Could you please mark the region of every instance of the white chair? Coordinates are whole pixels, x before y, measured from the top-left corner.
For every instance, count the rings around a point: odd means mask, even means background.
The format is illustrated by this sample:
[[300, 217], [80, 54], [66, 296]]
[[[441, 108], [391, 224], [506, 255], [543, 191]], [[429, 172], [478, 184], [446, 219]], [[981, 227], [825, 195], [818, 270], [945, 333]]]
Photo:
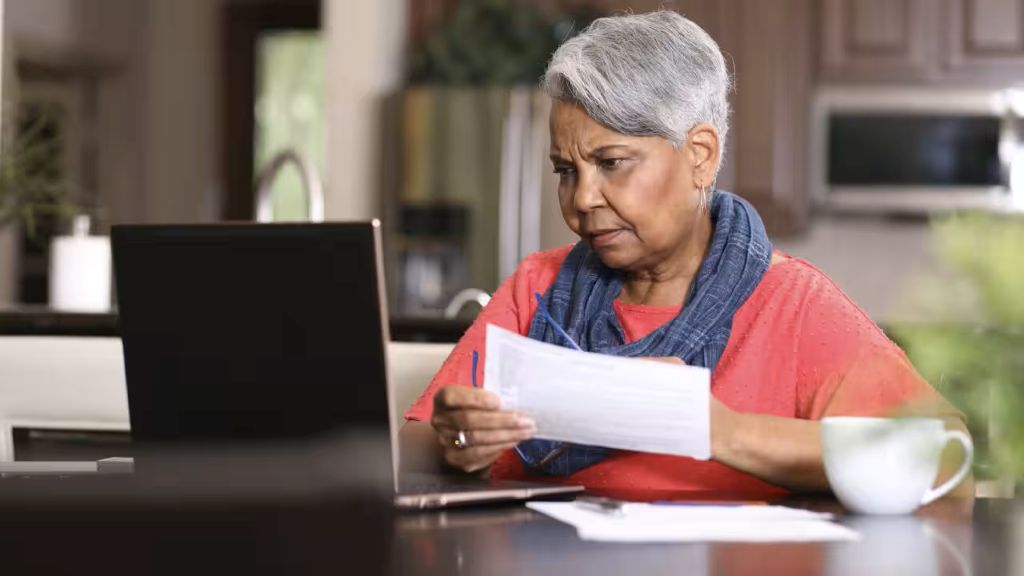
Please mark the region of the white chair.
[[[12, 428], [21, 427], [44, 429], [105, 431], [130, 431], [121, 342], [119, 338], [99, 337], [0, 337], [0, 461], [13, 460]], [[453, 348], [449, 344], [391, 343], [388, 348], [389, 372], [395, 413], [400, 416], [424, 389]]]
[[422, 393], [453, 349], [453, 344], [391, 342], [388, 348], [389, 380], [391, 385], [392, 401], [396, 413], [401, 421], [402, 415]]
[[119, 338], [87, 337], [0, 337], [0, 461], [11, 460], [13, 456], [11, 429], [15, 427], [50, 429], [112, 431], [129, 431], [129, 422], [121, 343]]

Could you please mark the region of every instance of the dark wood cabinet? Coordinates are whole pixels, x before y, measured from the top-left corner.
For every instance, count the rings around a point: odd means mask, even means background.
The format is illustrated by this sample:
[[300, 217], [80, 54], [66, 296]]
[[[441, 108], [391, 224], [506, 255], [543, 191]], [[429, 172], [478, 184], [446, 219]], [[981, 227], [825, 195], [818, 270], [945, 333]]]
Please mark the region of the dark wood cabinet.
[[1024, 0], [946, 0], [946, 21], [944, 41], [943, 62], [945, 75], [952, 80], [980, 80], [1008, 84], [1024, 80]]
[[1005, 86], [1024, 80], [1024, 0], [820, 0], [818, 74], [823, 83], [948, 84], [980, 84], [994, 86]]
[[780, 236], [799, 232], [807, 226], [810, 206], [807, 177], [808, 164], [807, 143], [813, 64], [812, 56], [814, 0], [788, 0], [756, 1], [735, 0], [722, 3], [721, 28], [718, 34], [720, 45], [735, 69], [736, 89], [733, 95], [734, 112], [725, 169], [732, 181], [727, 186], [753, 204], [758, 209], [770, 234]]
[[824, 81], [904, 81], [910, 79], [927, 79], [935, 76], [938, 68], [936, 45], [938, 4], [935, 0], [822, 0], [820, 6], [820, 73]]

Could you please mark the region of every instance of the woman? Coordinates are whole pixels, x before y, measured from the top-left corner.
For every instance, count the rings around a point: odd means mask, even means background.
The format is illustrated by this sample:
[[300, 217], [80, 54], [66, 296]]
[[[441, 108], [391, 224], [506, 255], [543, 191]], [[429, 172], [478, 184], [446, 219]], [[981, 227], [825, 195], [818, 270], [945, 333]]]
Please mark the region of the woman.
[[[962, 427], [961, 417], [917, 375], [903, 354], [825, 275], [807, 263], [773, 250], [755, 210], [739, 197], [713, 189], [728, 129], [730, 79], [719, 47], [701, 28], [672, 11], [600, 19], [556, 51], [542, 82], [551, 99], [551, 161], [558, 176], [562, 216], [581, 241], [574, 246], [530, 255], [500, 288], [406, 417], [403, 444], [431, 442], [444, 452], [433, 457], [466, 472], [485, 471], [495, 478], [526, 478], [582, 484], [593, 489], [719, 492], [769, 494], [791, 489], [828, 489], [822, 465], [818, 420], [827, 415], [880, 415], [911, 402], [929, 401], [937, 414]], [[535, 427], [527, 416], [502, 410], [493, 394], [471, 387], [474, 352], [484, 353], [485, 324], [492, 323], [539, 340], [566, 345], [537, 309], [534, 293], [540, 293], [553, 317], [585, 350], [703, 366], [712, 370], [711, 461], [560, 444], [531, 438]]]

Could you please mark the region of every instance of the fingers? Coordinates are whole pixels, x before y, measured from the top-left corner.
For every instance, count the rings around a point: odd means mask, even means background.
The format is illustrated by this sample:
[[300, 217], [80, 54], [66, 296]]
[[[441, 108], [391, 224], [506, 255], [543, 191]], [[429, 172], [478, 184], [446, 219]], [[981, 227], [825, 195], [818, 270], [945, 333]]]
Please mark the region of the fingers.
[[509, 442], [509, 443], [480, 446], [470, 446], [463, 449], [449, 448], [445, 450], [445, 459], [449, 465], [465, 472], [474, 472], [490, 466], [503, 451], [513, 448], [518, 442]]
[[[536, 425], [533, 420], [524, 415], [500, 409], [500, 399], [492, 393], [483, 390], [461, 386], [446, 386], [437, 391], [434, 398], [434, 412], [430, 423], [438, 433], [438, 440], [444, 450], [445, 461], [451, 466], [466, 472], [478, 471], [491, 465], [501, 453], [532, 437], [536, 430]], [[453, 444], [461, 431], [467, 444], [458, 448]]]
[[446, 428], [438, 431], [438, 440], [443, 449], [445, 460], [449, 465], [465, 472], [473, 472], [490, 466], [503, 451], [513, 448], [522, 441], [531, 438], [534, 431], [510, 430], [463, 430], [467, 446], [456, 447], [453, 442], [458, 436], [458, 431]]
[[[467, 445], [471, 447], [478, 446], [513, 444], [530, 439], [536, 431], [532, 429], [525, 429], [478, 430], [468, 429], [462, 429]], [[438, 429], [438, 440], [446, 448], [451, 448], [458, 437], [459, 429], [443, 427]]]
[[531, 429], [536, 427], [533, 420], [523, 415], [514, 412], [500, 411], [466, 410], [442, 411], [435, 410], [431, 423], [435, 429], [448, 428], [459, 430], [471, 430]]
[[480, 389], [463, 386], [449, 385], [438, 390], [434, 397], [435, 411], [440, 410], [474, 409], [485, 410], [500, 410], [500, 399], [493, 393]]

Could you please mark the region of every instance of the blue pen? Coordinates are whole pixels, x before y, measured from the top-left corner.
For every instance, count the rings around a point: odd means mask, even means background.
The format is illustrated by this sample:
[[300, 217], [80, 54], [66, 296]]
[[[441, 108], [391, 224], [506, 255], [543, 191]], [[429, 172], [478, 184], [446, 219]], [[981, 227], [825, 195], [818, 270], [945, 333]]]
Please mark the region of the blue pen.
[[[555, 331], [560, 336], [574, 349], [578, 351], [583, 350], [554, 319], [551, 315], [546, 306], [540, 293], [535, 291], [535, 298], [538, 304], [538, 311]], [[557, 447], [551, 450], [536, 466], [543, 467], [553, 460], [560, 457], [570, 449], [570, 444], [563, 442], [559, 442]]]
[[539, 292], [535, 292], [535, 297], [538, 304], [538, 311], [552, 327], [558, 335], [562, 337], [565, 341], [569, 343], [574, 350], [582, 351], [582, 350], [562, 327], [556, 322], [547, 309]]
[[472, 356], [472, 388], [478, 388], [477, 376], [478, 360], [478, 352], [474, 349]]

